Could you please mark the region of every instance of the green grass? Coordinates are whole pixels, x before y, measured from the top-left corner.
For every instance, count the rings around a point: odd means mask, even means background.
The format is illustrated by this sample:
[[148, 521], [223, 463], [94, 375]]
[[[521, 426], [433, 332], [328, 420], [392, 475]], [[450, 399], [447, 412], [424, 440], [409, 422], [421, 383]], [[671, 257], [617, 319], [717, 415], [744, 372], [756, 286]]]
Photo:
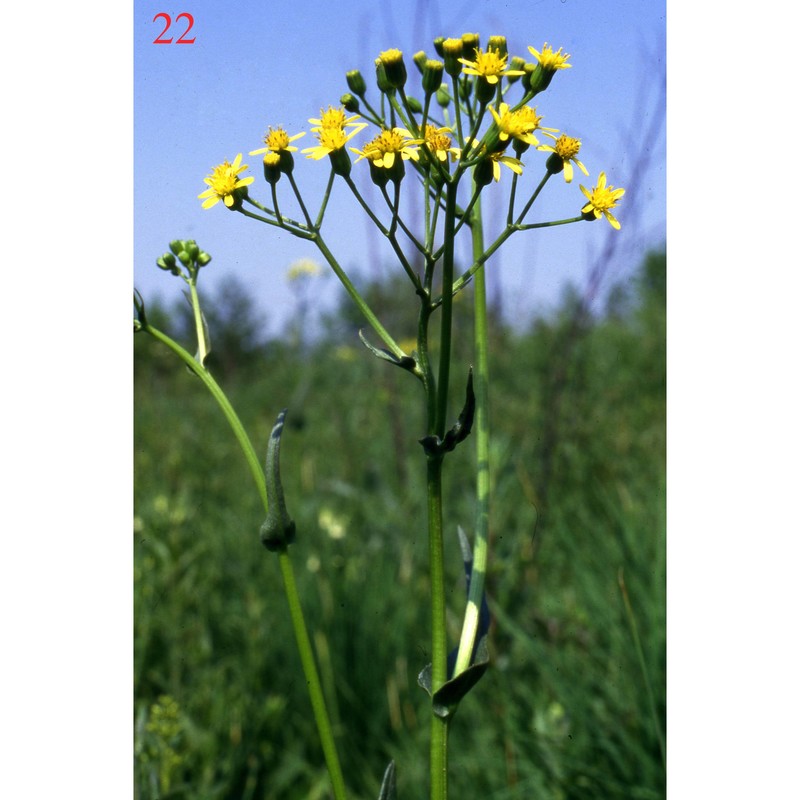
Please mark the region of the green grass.
[[[493, 330], [491, 384], [493, 508], [488, 589], [493, 616], [490, 670], [461, 705], [451, 729], [452, 797], [549, 800], [665, 797], [665, 772], [660, 746], [665, 730], [665, 365], [663, 257], [652, 256], [642, 270], [641, 290], [622, 312], [575, 324], [574, 307], [523, 332]], [[136, 788], [138, 797], [291, 799], [328, 797], [328, 785], [275, 560], [258, 542], [263, 511], [244, 461], [213, 401], [194, 378], [152, 340], [136, 337], [135, 646]], [[235, 353], [223, 352], [216, 372], [261, 452], [279, 409], [290, 407], [282, 448], [283, 481], [298, 535], [291, 551], [352, 798], [376, 798], [386, 763], [396, 760], [400, 798], [423, 796], [427, 785], [428, 704], [415, 676], [429, 660], [424, 486], [421, 393], [413, 378], [373, 358], [349, 332], [304, 354], [275, 341], [236, 364]], [[449, 456], [445, 469], [451, 647], [456, 644], [465, 595], [455, 527], [472, 528], [473, 480], [469, 440]], [[165, 694], [178, 703], [172, 728], [154, 724], [153, 707]], [[467, 369], [454, 367], [455, 393], [460, 400]], [[622, 571], [633, 614], [627, 614], [619, 579]], [[331, 330], [347, 329], [347, 314], [331, 322]]]

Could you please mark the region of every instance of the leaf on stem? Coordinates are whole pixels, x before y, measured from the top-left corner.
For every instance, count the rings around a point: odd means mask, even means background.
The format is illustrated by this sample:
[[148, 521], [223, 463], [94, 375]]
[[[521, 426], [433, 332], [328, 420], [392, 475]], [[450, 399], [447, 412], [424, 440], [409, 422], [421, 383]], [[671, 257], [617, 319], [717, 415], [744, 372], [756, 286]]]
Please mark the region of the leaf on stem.
[[476, 402], [473, 387], [473, 377], [472, 368], [470, 368], [467, 382], [465, 403], [456, 423], [445, 435], [442, 439], [435, 435], [428, 435], [419, 440], [427, 455], [442, 455], [453, 450], [461, 442], [465, 440], [471, 431], [473, 423]]
[[[469, 666], [455, 678], [451, 677], [434, 693], [432, 689], [432, 665], [427, 665], [418, 675], [418, 684], [431, 695], [433, 711], [437, 716], [444, 718], [454, 714], [460, 701], [472, 689], [488, 668], [489, 661], [488, 640], [488, 630], [490, 622], [490, 615], [484, 591], [482, 598], [476, 640], [472, 650]], [[468, 597], [472, 574], [473, 558], [467, 537], [459, 526], [458, 531], [466, 577], [466, 588]], [[452, 676], [458, 656], [458, 646], [448, 654], [448, 676]]]
[[368, 342], [364, 335], [362, 330], [359, 330], [359, 337], [361, 341], [376, 357], [407, 370], [413, 373], [416, 368], [416, 361], [413, 357], [405, 355], [398, 357], [389, 351], [383, 348], [377, 348]]
[[392, 760], [386, 768], [383, 779], [378, 800], [397, 800], [396, 779], [396, 773], [395, 762]]
[[268, 501], [268, 514], [260, 530], [260, 537], [263, 545], [271, 552], [283, 550], [295, 540], [295, 523], [287, 512], [280, 474], [280, 441], [287, 409], [283, 409], [279, 414], [270, 436], [266, 459], [265, 479]]

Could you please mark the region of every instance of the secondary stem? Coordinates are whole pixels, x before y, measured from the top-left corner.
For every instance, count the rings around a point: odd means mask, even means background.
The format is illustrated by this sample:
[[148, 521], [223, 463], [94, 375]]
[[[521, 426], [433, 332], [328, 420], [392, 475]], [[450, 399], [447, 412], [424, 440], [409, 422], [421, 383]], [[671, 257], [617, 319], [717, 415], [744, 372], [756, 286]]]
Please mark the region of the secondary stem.
[[[320, 681], [301, 607], [292, 565], [286, 549], [278, 552], [279, 563], [301, 661], [322, 748], [330, 778], [335, 800], [346, 800], [347, 795], [332, 728], [325, 703]], [[207, 370], [195, 360], [190, 353], [165, 334], [147, 323], [142, 323], [141, 330], [148, 333], [171, 349], [202, 381], [217, 402], [231, 426], [243, 452], [258, 490], [266, 514], [269, 508], [264, 475], [259, 458], [239, 418], [222, 389]]]

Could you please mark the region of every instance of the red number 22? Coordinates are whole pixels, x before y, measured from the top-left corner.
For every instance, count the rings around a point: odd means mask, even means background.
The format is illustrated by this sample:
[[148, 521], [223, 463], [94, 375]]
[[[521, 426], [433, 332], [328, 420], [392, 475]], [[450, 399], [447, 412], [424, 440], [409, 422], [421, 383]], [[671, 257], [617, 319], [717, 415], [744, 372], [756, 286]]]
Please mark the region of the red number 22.
[[[178, 15], [175, 21], [185, 18], [188, 22], [188, 26], [182, 35], [176, 40], [175, 44], [190, 44], [195, 43], [196, 37], [189, 39], [185, 38], [194, 25], [194, 20], [191, 14], [185, 12]], [[156, 44], [169, 44], [173, 42], [173, 38], [163, 38], [169, 29], [172, 21], [168, 14], [162, 12], [155, 15], [153, 22], [162, 17], [166, 22], [165, 27], [153, 43]]]

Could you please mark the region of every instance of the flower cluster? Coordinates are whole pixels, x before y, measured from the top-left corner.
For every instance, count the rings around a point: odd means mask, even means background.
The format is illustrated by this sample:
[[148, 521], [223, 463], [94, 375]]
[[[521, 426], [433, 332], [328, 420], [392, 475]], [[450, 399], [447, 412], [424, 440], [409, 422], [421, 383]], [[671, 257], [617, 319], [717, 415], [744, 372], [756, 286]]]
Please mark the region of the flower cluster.
[[[532, 62], [520, 56], [510, 57], [504, 36], [491, 36], [484, 50], [476, 33], [456, 38], [435, 39], [436, 59], [421, 51], [412, 57], [421, 77], [422, 101], [409, 93], [410, 82], [402, 51], [393, 48], [383, 51], [374, 62], [380, 103], [370, 105], [366, 80], [357, 69], [346, 74], [349, 93], [342, 96], [339, 107], [331, 105], [309, 121], [317, 144], [301, 150], [308, 160], [319, 161], [328, 158], [333, 173], [348, 179], [353, 165], [366, 160], [372, 181], [383, 188], [390, 180], [399, 188], [409, 162], [425, 184], [437, 191], [446, 183], [457, 184], [463, 174], [469, 171], [478, 190], [501, 179], [501, 165], [508, 167], [516, 183], [532, 166], [531, 154], [546, 153], [544, 179], [562, 172], [567, 185], [572, 183], [575, 165], [586, 177], [590, 173], [578, 157], [582, 142], [556, 128], [541, 126], [543, 117], [530, 101], [547, 87], [558, 72], [571, 68], [570, 55], [545, 43], [541, 48], [528, 47]], [[199, 196], [207, 209], [222, 200], [228, 208], [239, 208], [253, 177], [242, 178], [241, 155], [233, 163], [223, 162], [205, 180], [209, 188]], [[250, 155], [263, 155], [264, 176], [273, 189], [282, 174], [291, 174], [294, 166], [292, 143], [306, 132], [289, 135], [283, 127], [269, 127], [261, 148], [250, 151]], [[606, 218], [616, 230], [621, 226], [609, 210], [615, 207], [625, 190], [607, 187], [604, 171], [591, 191], [580, 185], [587, 200], [578, 219]], [[370, 126], [376, 130], [369, 140], [357, 145], [353, 138]], [[522, 95], [513, 103], [509, 90], [518, 86]], [[551, 138], [553, 144], [541, 142], [540, 136]], [[357, 156], [353, 163], [349, 151]]]

